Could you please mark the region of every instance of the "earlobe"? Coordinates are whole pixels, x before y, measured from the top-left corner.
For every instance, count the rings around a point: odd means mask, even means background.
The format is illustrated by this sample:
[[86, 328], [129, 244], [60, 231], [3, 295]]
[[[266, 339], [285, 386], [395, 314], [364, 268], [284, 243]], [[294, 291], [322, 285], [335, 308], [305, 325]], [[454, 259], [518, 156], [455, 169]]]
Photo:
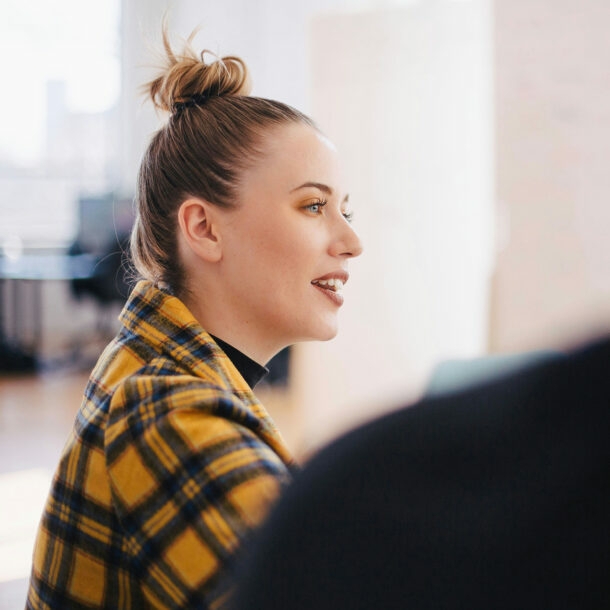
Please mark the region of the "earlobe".
[[221, 257], [221, 242], [215, 221], [214, 206], [207, 201], [197, 198], [189, 198], [182, 203], [178, 211], [178, 225], [184, 242], [195, 255], [208, 262], [217, 262]]

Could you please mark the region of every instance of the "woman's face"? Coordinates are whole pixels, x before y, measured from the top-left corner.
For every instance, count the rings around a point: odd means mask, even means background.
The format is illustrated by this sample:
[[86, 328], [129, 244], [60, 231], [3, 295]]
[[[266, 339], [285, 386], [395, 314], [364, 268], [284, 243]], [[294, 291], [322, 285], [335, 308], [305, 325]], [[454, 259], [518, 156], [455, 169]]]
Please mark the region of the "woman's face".
[[362, 246], [349, 221], [350, 211], [335, 149], [330, 142], [311, 127], [301, 124], [290, 124], [273, 130], [264, 142], [264, 153], [251, 168], [245, 171], [240, 182], [240, 199], [237, 206], [223, 215], [221, 275], [230, 295], [231, 307], [237, 307], [241, 327], [245, 323], [254, 333], [260, 345], [278, 349], [301, 340], [327, 340], [335, 336], [337, 329], [337, 315], [343, 303], [342, 286], [348, 279], [348, 260], [361, 253]]

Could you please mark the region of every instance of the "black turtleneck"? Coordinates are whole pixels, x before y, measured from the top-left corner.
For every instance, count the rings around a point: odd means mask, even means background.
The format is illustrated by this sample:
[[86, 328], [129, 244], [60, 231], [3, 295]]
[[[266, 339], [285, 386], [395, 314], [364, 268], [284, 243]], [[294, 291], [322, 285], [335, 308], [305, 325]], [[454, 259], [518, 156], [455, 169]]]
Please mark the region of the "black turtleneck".
[[213, 339], [224, 352], [250, 387], [252, 389], [269, 373], [269, 369], [261, 365], [250, 358], [237, 349], [217, 337], [212, 335]]

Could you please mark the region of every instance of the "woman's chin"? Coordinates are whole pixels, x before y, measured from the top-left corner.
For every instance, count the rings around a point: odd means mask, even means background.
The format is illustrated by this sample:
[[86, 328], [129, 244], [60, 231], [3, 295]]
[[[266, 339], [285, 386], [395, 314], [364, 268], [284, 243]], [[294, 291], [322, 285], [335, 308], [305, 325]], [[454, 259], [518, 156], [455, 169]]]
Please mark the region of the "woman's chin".
[[335, 324], [329, 325], [324, 328], [319, 328], [317, 334], [311, 339], [317, 341], [328, 341], [335, 338], [338, 333], [338, 327], [336, 323]]
[[291, 340], [286, 343], [293, 344], [303, 342], [314, 342], [318, 341], [323, 342], [328, 341], [336, 337], [338, 333], [338, 321], [336, 317], [330, 318], [318, 318], [315, 324], [302, 324], [292, 329], [293, 330]]

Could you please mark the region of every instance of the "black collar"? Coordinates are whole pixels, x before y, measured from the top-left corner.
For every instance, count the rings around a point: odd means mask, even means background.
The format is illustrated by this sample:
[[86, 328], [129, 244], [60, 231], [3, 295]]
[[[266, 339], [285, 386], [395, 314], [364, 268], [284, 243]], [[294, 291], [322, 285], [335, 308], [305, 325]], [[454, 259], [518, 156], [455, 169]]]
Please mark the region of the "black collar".
[[269, 373], [269, 369], [256, 362], [231, 345], [212, 335], [213, 339], [224, 352], [250, 387], [252, 389]]

